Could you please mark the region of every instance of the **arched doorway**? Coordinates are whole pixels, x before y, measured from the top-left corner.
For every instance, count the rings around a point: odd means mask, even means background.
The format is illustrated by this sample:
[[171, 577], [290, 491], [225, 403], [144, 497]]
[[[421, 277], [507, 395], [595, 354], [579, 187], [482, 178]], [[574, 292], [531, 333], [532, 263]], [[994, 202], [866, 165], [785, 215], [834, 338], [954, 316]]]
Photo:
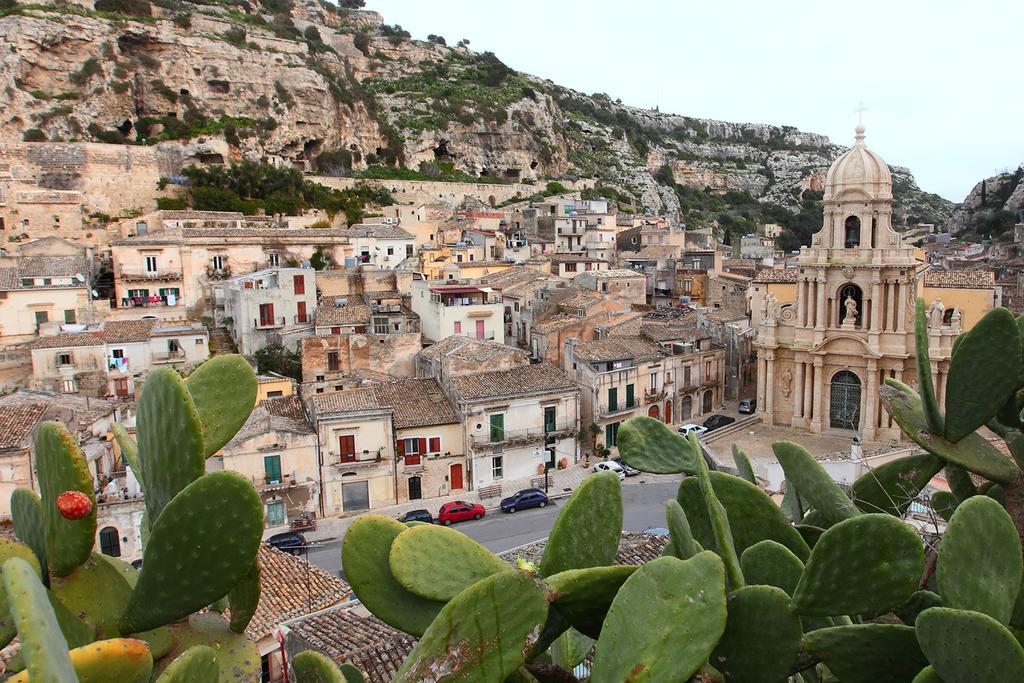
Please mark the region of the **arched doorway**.
[[861, 223], [859, 218], [855, 216], [850, 216], [845, 219], [844, 226], [844, 248], [854, 248], [860, 246], [860, 233]]
[[656, 404], [654, 404], [649, 407], [648, 416], [655, 419], [659, 419], [659, 406]]
[[665, 418], [664, 420], [666, 424], [672, 424], [672, 405], [671, 401], [666, 401], [664, 412]]
[[[854, 322], [854, 326], [858, 328], [862, 327], [864, 309], [862, 289], [857, 285], [852, 283], [848, 283], [839, 288], [837, 305], [838, 315], [838, 324], [843, 325], [849, 312], [853, 312]], [[848, 311], [847, 300], [852, 302], [853, 311]]]
[[417, 500], [422, 498], [421, 478], [418, 476], [413, 476], [408, 479], [408, 500]]
[[847, 370], [843, 370], [836, 373], [831, 380], [830, 391], [830, 426], [834, 428], [854, 430], [858, 429], [860, 416], [861, 381], [857, 375]]
[[704, 414], [712, 412], [713, 408], [713, 393], [710, 389], [704, 392], [703, 398], [703, 402], [702, 411]]
[[119, 533], [117, 529], [113, 527], [105, 527], [100, 531], [99, 536], [100, 547], [101, 553], [113, 557], [121, 557], [121, 547]]
[[682, 402], [682, 420], [689, 420], [692, 416], [692, 408], [693, 400], [691, 396], [688, 395], [683, 397]]

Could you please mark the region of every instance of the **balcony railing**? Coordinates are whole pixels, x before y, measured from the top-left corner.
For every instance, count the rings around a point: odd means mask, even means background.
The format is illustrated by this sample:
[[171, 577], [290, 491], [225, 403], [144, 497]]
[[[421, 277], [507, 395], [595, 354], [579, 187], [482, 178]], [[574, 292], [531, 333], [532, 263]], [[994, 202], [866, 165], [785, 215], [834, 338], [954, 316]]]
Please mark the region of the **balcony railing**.
[[599, 417], [607, 417], [626, 413], [636, 409], [640, 405], [634, 400], [632, 403], [628, 402], [616, 405], [614, 408], [606, 406], [599, 408]]
[[282, 473], [279, 478], [271, 478], [268, 474], [262, 477], [254, 476], [250, 478], [257, 490], [264, 490], [279, 489], [297, 485], [296, 472], [289, 473]]
[[662, 390], [645, 390], [644, 394], [645, 402], [652, 403], [660, 401], [666, 398], [667, 394], [665, 390], [661, 389]]
[[372, 452], [368, 454], [362, 452], [354, 454], [345, 454], [343, 455], [331, 450], [327, 455], [326, 461], [333, 466], [344, 467], [362, 467], [379, 465], [384, 462], [382, 455], [376, 452]]
[[168, 280], [180, 280], [182, 276], [181, 272], [169, 269], [161, 269], [153, 270], [134, 268], [121, 268], [119, 272], [119, 279], [123, 281], [145, 281]]
[[257, 329], [271, 329], [284, 327], [286, 323], [286, 319], [283, 315], [278, 317], [268, 318], [260, 318], [254, 319], [254, 327]]
[[516, 445], [542, 441], [547, 437], [561, 438], [569, 434], [575, 434], [577, 427], [575, 421], [563, 421], [543, 426], [518, 430], [498, 429], [493, 430], [488, 429], [484, 433], [471, 436], [471, 443], [475, 446], [510, 445]]
[[183, 361], [185, 358], [185, 352], [180, 348], [175, 350], [171, 350], [164, 352], [154, 352], [152, 355], [152, 359], [154, 363], [166, 363], [179, 361]]
[[301, 316], [297, 315], [293, 316], [293, 324], [307, 324], [312, 323], [312, 316], [308, 314]]
[[207, 277], [211, 280], [221, 280], [229, 278], [231, 275], [231, 269], [229, 265], [222, 268], [216, 268], [209, 266], [206, 270]]

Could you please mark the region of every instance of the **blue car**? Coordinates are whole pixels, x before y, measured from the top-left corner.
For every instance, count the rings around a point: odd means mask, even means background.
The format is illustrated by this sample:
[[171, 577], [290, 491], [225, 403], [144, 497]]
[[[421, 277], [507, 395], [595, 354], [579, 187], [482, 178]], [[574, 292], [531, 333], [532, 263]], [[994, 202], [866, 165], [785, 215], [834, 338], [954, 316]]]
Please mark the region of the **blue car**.
[[514, 513], [519, 510], [536, 507], [543, 508], [548, 504], [549, 500], [546, 494], [539, 489], [533, 488], [521, 490], [509, 497], [501, 500], [500, 507], [503, 512]]

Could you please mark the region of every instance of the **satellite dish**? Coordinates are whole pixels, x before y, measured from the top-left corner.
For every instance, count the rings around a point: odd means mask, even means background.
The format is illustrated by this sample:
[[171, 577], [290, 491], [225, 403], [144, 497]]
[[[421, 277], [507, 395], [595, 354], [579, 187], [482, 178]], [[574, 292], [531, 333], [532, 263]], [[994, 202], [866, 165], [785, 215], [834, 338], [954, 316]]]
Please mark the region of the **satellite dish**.
[[74, 277], [78, 282], [83, 283], [85, 282], [85, 278], [83, 274], [81, 273], [76, 273]]
[[100, 297], [99, 293], [95, 290], [92, 290], [92, 295], [94, 298], [98, 298]]

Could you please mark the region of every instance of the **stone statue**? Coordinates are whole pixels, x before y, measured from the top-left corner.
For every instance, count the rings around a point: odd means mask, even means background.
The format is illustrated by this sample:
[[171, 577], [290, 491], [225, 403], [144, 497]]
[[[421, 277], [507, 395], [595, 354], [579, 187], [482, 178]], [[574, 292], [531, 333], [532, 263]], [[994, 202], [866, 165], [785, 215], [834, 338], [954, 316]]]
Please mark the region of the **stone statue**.
[[945, 308], [940, 298], [936, 298], [932, 303], [929, 309], [929, 327], [935, 329], [936, 331], [940, 329], [942, 324]]
[[767, 292], [764, 297], [764, 301], [763, 322], [768, 323], [777, 321], [779, 316], [779, 306], [778, 301], [774, 294]]
[[844, 301], [845, 315], [843, 321], [843, 326], [852, 326], [855, 324], [858, 313], [856, 301], [852, 297], [848, 295]]
[[781, 391], [783, 396], [788, 398], [791, 392], [791, 388], [793, 377], [789, 368], [787, 367], [784, 371], [781, 378], [782, 381], [781, 386]]
[[952, 330], [955, 333], [959, 333], [962, 329], [962, 316], [960, 308], [954, 308], [951, 318]]

